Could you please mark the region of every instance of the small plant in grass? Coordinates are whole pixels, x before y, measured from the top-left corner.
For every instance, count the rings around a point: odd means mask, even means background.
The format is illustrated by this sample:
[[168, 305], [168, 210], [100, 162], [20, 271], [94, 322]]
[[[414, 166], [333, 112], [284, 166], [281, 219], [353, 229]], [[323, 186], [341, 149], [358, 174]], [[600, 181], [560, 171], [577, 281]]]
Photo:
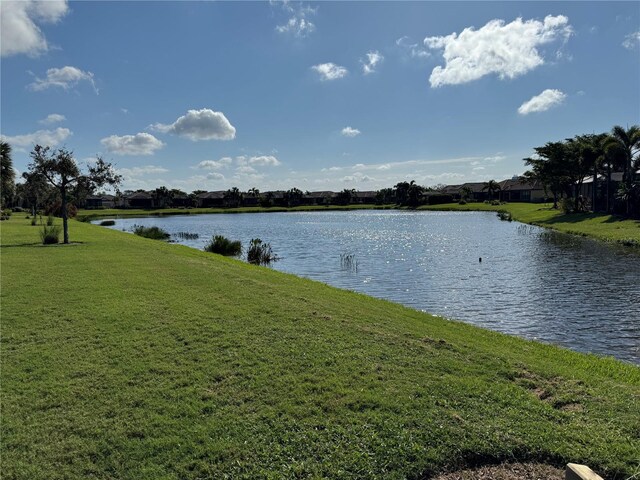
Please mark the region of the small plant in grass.
[[4, 221], [9, 219], [12, 213], [10, 209], [4, 209], [0, 214], [0, 220]]
[[58, 244], [61, 231], [61, 228], [58, 226], [53, 226], [43, 225], [40, 234], [41, 240], [44, 245], [54, 244]]
[[242, 252], [241, 241], [233, 241], [221, 235], [217, 235], [212, 238], [210, 243], [205, 246], [204, 250], [211, 253], [214, 253], [226, 256], [239, 256]]
[[511, 213], [507, 211], [498, 211], [497, 214], [498, 218], [503, 221], [507, 221], [511, 222], [513, 219]]
[[104, 220], [100, 222], [100, 226], [111, 226], [115, 225], [115, 220]]
[[277, 256], [273, 252], [270, 243], [263, 243], [261, 239], [257, 238], [251, 240], [249, 248], [247, 252], [247, 262], [258, 265], [267, 265], [274, 261], [278, 260]]
[[461, 200], [457, 203], [460, 205], [465, 205], [468, 203], [464, 200]]
[[47, 218], [46, 226], [53, 226], [54, 224], [54, 218], [52, 214], [49, 214]]
[[147, 227], [140, 225], [133, 225], [133, 234], [147, 238], [158, 240], [167, 240], [171, 237], [169, 233], [163, 229], [156, 226]]

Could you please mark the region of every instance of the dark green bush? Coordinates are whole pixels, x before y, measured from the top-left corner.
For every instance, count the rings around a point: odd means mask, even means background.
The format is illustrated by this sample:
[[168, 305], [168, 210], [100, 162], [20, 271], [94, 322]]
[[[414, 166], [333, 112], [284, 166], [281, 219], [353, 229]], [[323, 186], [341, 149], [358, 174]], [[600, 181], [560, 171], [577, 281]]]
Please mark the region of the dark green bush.
[[102, 220], [99, 225], [102, 226], [111, 226], [115, 225], [115, 220]]
[[170, 234], [164, 230], [156, 226], [147, 227], [140, 225], [133, 225], [133, 233], [139, 236], [152, 239], [159, 240], [167, 240], [170, 238]]
[[220, 235], [215, 235], [212, 239], [210, 243], [205, 246], [204, 250], [211, 253], [214, 253], [226, 256], [239, 256], [242, 252], [241, 241], [232, 241], [225, 237]]
[[40, 235], [43, 245], [55, 244], [59, 243], [59, 239], [61, 231], [60, 226], [51, 226], [43, 225], [41, 232], [40, 230]]
[[258, 265], [267, 265], [279, 258], [273, 253], [270, 243], [263, 243], [261, 239], [257, 238], [258, 239], [252, 239], [247, 254], [247, 262]]
[[465, 200], [461, 200], [457, 203], [461, 205], [466, 205], [467, 203]]

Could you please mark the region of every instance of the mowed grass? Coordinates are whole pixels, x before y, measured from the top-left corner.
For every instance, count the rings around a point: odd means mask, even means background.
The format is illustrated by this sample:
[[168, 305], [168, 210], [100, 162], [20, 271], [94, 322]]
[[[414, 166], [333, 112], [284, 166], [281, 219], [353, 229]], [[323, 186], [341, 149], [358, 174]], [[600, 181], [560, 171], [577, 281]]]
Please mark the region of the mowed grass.
[[592, 237], [604, 241], [618, 243], [630, 246], [640, 247], [640, 221], [601, 213], [585, 213], [565, 214], [560, 210], [553, 209], [551, 204], [527, 203], [508, 203], [496, 206], [483, 203], [468, 203], [464, 205], [454, 203], [441, 205], [420, 207], [421, 210], [483, 211], [496, 211], [503, 210], [511, 213], [514, 220], [553, 229], [566, 233]]
[[519, 460], [537, 460], [560, 466], [570, 461], [588, 464], [607, 478], [624, 479], [638, 472], [640, 450], [640, 368], [611, 359], [585, 355], [440, 319], [408, 308], [212, 254], [79, 222], [70, 222], [71, 245], [39, 246], [38, 228], [16, 214], [1, 227], [1, 465], [2, 479], [27, 479], [376, 478], [426, 478], [435, 473], [472, 465]]

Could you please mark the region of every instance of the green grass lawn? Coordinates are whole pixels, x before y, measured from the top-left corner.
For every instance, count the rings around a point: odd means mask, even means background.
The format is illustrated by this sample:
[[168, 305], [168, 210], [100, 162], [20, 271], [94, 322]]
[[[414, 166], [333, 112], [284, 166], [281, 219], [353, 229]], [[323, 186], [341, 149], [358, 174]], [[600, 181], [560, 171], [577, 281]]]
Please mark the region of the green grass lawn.
[[554, 210], [551, 204], [519, 203], [508, 203], [503, 205], [495, 206], [483, 203], [468, 203], [464, 206], [454, 203], [432, 206], [424, 206], [419, 209], [424, 210], [483, 211], [497, 211], [502, 210], [510, 212], [515, 220], [526, 223], [554, 229], [562, 232], [590, 237], [609, 242], [613, 242], [631, 246], [640, 247], [640, 220], [626, 219], [617, 216], [598, 213], [588, 213], [566, 214], [559, 210]]
[[560, 466], [569, 461], [587, 464], [608, 478], [623, 479], [638, 473], [640, 454], [640, 367], [544, 345], [437, 318], [394, 304], [219, 256], [79, 222], [70, 222], [71, 245], [40, 246], [38, 232], [22, 215], [1, 223], [1, 378], [0, 467], [3, 479], [28, 479], [369, 478], [428, 478], [430, 474], [476, 464], [533, 459]]

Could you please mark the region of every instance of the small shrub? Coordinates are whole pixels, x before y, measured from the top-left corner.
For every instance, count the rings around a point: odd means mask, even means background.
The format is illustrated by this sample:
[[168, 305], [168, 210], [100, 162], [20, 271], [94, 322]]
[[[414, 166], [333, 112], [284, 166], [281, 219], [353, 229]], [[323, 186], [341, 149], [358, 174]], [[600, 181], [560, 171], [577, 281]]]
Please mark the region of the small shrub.
[[12, 211], [9, 209], [5, 209], [1, 211], [0, 216], [0, 220], [8, 220], [12, 214]]
[[503, 221], [507, 221], [511, 222], [513, 220], [512, 216], [510, 212], [504, 211], [500, 210], [502, 211], [498, 211], [497, 214], [498, 218]]
[[43, 245], [55, 244], [59, 243], [59, 239], [61, 231], [60, 226], [51, 226], [43, 225], [40, 235]]
[[53, 226], [54, 224], [54, 218], [52, 214], [49, 214], [47, 218], [46, 226]]
[[115, 225], [115, 220], [102, 220], [99, 225], [102, 226], [111, 226]]
[[158, 240], [167, 240], [170, 238], [170, 234], [161, 228], [155, 226], [147, 227], [140, 225], [133, 225], [133, 234], [147, 238]]
[[279, 258], [273, 253], [270, 243], [263, 243], [261, 239], [257, 238], [258, 239], [252, 239], [247, 254], [247, 262], [258, 265], [267, 265]]
[[242, 252], [241, 241], [232, 241], [225, 237], [220, 235], [214, 236], [209, 244], [205, 246], [204, 250], [211, 253], [214, 253], [226, 256], [239, 256]]
[[570, 198], [562, 198], [559, 202], [560, 209], [566, 214], [571, 213], [575, 210], [575, 203], [574, 199]]
[[34, 215], [31, 220], [31, 224], [32, 226], [36, 226], [37, 224], [37, 216]]
[[497, 206], [502, 204], [503, 203], [498, 200], [493, 200], [489, 203], [493, 206]]
[[461, 200], [457, 203], [460, 205], [465, 205], [468, 203], [464, 200]]

